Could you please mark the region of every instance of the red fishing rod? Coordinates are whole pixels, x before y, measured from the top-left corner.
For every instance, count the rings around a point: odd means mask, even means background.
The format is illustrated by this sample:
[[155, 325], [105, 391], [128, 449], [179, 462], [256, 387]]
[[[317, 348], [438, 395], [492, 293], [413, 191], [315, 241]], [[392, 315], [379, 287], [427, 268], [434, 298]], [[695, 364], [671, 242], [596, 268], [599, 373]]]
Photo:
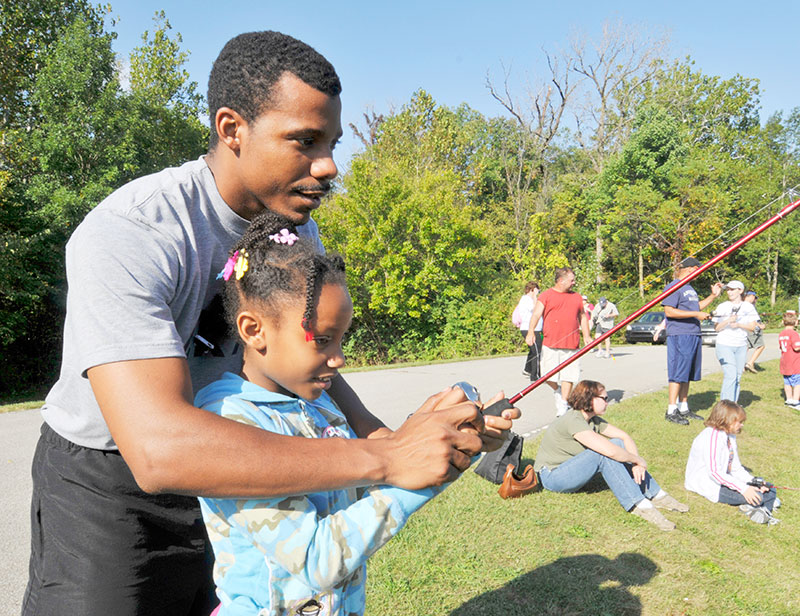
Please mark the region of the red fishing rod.
[[610, 330], [592, 341], [566, 360], [513, 396], [499, 401], [483, 410], [483, 414], [494, 415], [500, 415], [502, 411], [513, 407], [515, 403], [553, 376], [603, 342], [638, 317], [689, 282], [693, 280], [723, 259], [777, 222], [785, 217], [800, 205], [800, 199], [787, 205], [775, 215], [747, 234], [671, 287], [663, 292], [626, 318]]

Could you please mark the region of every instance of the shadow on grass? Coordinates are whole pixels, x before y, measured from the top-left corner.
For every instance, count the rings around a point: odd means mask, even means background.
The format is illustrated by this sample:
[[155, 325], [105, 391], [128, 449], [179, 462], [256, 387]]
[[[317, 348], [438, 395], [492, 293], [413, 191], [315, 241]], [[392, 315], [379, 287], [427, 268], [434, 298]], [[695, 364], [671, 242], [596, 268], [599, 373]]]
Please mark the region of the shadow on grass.
[[692, 394], [690, 393], [687, 400], [689, 407], [693, 412], [708, 411], [712, 408], [717, 401], [719, 396], [719, 391], [707, 391], [700, 393]]
[[588, 554], [561, 558], [551, 563], [516, 578], [503, 587], [476, 597], [452, 611], [450, 616], [489, 616], [536, 615], [609, 614], [631, 616], [642, 614], [642, 605], [638, 597], [629, 591], [629, 587], [645, 585], [654, 577], [658, 570], [656, 563], [645, 556], [635, 553], [622, 553], [613, 560], [597, 554]]
[[[703, 411], [710, 411], [719, 399], [719, 391], [708, 391], [700, 393], [688, 395], [689, 408], [694, 412]], [[740, 390], [739, 398], [738, 402], [741, 406], [746, 407], [762, 399], [760, 396], [748, 390]]]
[[606, 393], [609, 399], [609, 403], [614, 402], [620, 402], [625, 392], [624, 390], [618, 389], [607, 389]]
[[751, 404], [762, 399], [761, 397], [747, 390], [740, 390], [739, 398], [738, 402], [741, 406], [746, 407]]

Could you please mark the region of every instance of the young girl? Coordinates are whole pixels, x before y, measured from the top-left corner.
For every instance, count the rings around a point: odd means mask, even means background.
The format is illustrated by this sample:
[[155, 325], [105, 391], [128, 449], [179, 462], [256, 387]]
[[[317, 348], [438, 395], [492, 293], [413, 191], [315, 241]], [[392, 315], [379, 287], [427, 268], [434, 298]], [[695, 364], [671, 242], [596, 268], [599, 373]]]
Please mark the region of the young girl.
[[779, 335], [778, 341], [781, 352], [780, 371], [783, 376], [786, 404], [795, 408], [800, 408], [800, 336], [795, 329], [798, 321], [797, 313], [793, 311], [787, 311], [783, 317], [784, 328]]
[[776, 502], [776, 488], [756, 487], [748, 484], [754, 477], [744, 469], [739, 459], [736, 437], [740, 432], [746, 417], [744, 409], [735, 402], [723, 399], [717, 402], [705, 422], [706, 427], [693, 441], [685, 472], [685, 488], [706, 497], [710, 501], [736, 505], [752, 520], [758, 523], [776, 524], [778, 520], [771, 515]]
[[[224, 270], [226, 318], [245, 346], [241, 375], [227, 374], [198, 393], [195, 404], [223, 416], [281, 434], [317, 438], [355, 438], [355, 434], [325, 391], [345, 362], [341, 343], [352, 317], [352, 304], [347, 290], [342, 259], [320, 255], [307, 240], [298, 238], [292, 223], [267, 210], [253, 220], [250, 227], [234, 249]], [[383, 486], [261, 499], [200, 498], [202, 512], [216, 559], [214, 576], [220, 601], [219, 616], [278, 614], [361, 615], [365, 605], [365, 560], [399, 531], [411, 515], [443, 488], [412, 491]]]

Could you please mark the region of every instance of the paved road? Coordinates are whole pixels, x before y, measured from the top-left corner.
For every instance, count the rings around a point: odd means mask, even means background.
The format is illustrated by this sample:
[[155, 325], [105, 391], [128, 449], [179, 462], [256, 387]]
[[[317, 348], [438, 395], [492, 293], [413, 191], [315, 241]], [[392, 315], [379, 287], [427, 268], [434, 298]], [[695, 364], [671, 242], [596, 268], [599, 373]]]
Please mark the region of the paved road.
[[[27, 563], [29, 544], [30, 465], [41, 421], [38, 410], [0, 414], [0, 492], [3, 500], [0, 509], [0, 603], [0, 616], [18, 616], [27, 576]], [[460, 380], [469, 381], [481, 391], [485, 400], [501, 389], [510, 397], [529, 384], [521, 374], [524, 357], [513, 357], [354, 373], [347, 374], [347, 379], [372, 411], [394, 429], [429, 395]], [[664, 346], [639, 345], [615, 348], [615, 359], [599, 359], [592, 355], [582, 358], [583, 377], [598, 380], [606, 384], [612, 399], [617, 400], [664, 388], [666, 380], [666, 352]], [[516, 431], [527, 436], [537, 432], [556, 416], [551, 390], [543, 385], [517, 403], [523, 416], [516, 424]], [[767, 346], [761, 360], [778, 358], [777, 334], [767, 334], [766, 339]], [[704, 346], [704, 374], [720, 370], [712, 348]]]

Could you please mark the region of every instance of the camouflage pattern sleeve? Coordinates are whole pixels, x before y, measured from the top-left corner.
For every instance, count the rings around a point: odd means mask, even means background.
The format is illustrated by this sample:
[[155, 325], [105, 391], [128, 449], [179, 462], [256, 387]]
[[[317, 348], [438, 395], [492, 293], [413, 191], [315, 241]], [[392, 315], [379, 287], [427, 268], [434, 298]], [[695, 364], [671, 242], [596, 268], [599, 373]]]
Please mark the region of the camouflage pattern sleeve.
[[341, 490], [317, 494], [265, 500], [244, 500], [204, 499], [212, 515], [221, 517], [234, 529], [249, 538], [254, 546], [272, 561], [278, 563], [291, 577], [299, 577], [307, 587], [320, 591], [334, 587], [357, 571], [369, 557], [399, 531], [411, 515], [442, 489], [428, 489], [417, 491], [410, 491], [388, 486], [365, 489], [364, 496], [341, 509], [341, 499], [353, 501], [355, 490]]

